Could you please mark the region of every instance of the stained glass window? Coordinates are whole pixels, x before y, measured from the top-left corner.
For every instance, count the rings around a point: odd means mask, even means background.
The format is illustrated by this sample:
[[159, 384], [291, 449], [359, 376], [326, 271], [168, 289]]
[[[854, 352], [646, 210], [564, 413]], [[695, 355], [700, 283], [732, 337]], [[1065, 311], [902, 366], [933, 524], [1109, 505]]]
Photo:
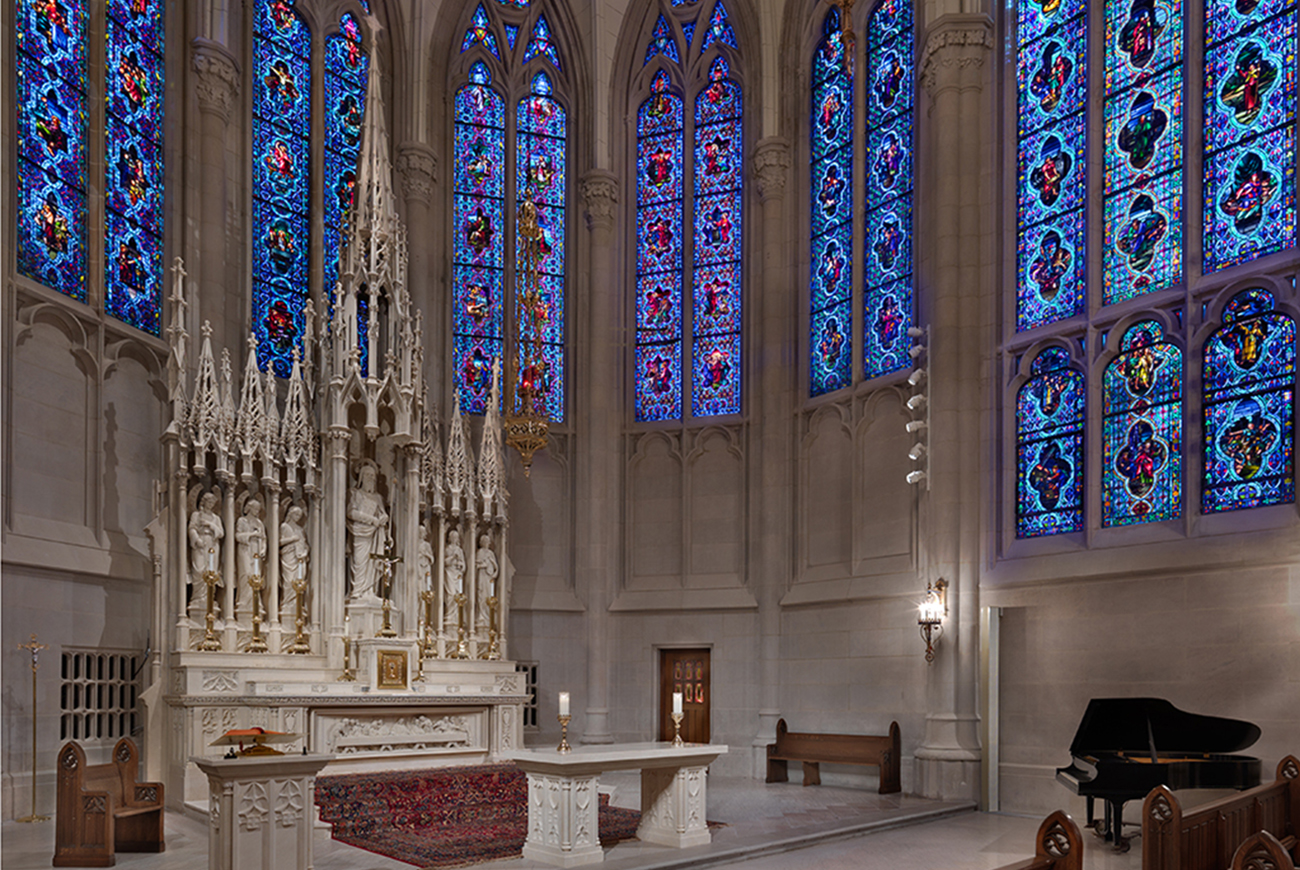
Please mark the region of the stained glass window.
[[1203, 257], [1206, 274], [1297, 244], [1296, 194], [1297, 10], [1296, 0], [1207, 0], [1205, 29], [1204, 218]]
[[506, 23], [503, 26], [505, 33], [508, 46], [513, 52], [519, 31], [519, 26], [514, 24]]
[[1086, 0], [1054, 0], [1042, 3], [1021, 3], [1019, 9], [1017, 36], [1018, 140], [1018, 177], [1017, 328], [1023, 330], [1060, 320], [1082, 312], [1085, 302], [1085, 234], [1084, 207], [1086, 196], [1086, 90], [1087, 77]]
[[912, 220], [913, 177], [914, 39], [912, 4], [906, 0], [883, 0], [872, 12], [868, 22], [866, 71], [868, 76], [866, 157], [867, 181], [864, 264], [864, 376], [870, 378], [896, 371], [909, 365], [907, 330], [912, 324], [913, 225]]
[[500, 55], [497, 45], [496, 37], [493, 31], [485, 8], [480, 4], [475, 10], [471, 19], [471, 23], [463, 38], [461, 48], [462, 53], [476, 45], [482, 45], [495, 57], [500, 59]]
[[660, 70], [653, 79], [650, 96], [637, 110], [637, 271], [635, 381], [636, 420], [649, 421], [680, 418], [682, 411], [682, 361], [683, 277], [684, 119], [683, 100], [672, 90], [667, 74]]
[[[1182, 0], [1109, 0], [1106, 7], [1105, 90], [1105, 160], [1103, 302], [1109, 304], [1172, 286], [1182, 279], [1183, 225], [1182, 205], [1183, 183], [1183, 23]], [[1067, 179], [1076, 155], [1066, 147], [1049, 149], [1031, 171], [1030, 184], [1045, 192]]]
[[1019, 389], [1017, 399], [1017, 536], [1023, 538], [1077, 531], [1082, 528], [1084, 396], [1084, 375], [1071, 368], [1068, 352], [1059, 347], [1049, 347], [1041, 352], [1032, 362], [1029, 380]]
[[723, 3], [719, 0], [714, 9], [705, 31], [701, 48], [701, 52], [707, 51], [715, 42], [721, 42], [734, 48], [738, 48], [734, 31], [730, 23]]
[[1276, 310], [1272, 294], [1259, 288], [1238, 293], [1223, 310], [1223, 326], [1207, 341], [1204, 351], [1204, 476], [1201, 507], [1205, 514], [1295, 501], [1293, 443], [1295, 370], [1295, 325], [1292, 319]]
[[476, 62], [471, 69], [468, 83], [456, 91], [454, 137], [455, 159], [453, 221], [453, 358], [459, 383], [461, 407], [465, 413], [484, 413], [491, 388], [492, 362], [503, 354], [504, 315], [505, 125], [505, 102], [491, 84], [491, 75], [484, 63]]
[[[552, 82], [544, 71], [533, 76], [531, 93], [520, 102], [517, 113], [516, 186], [519, 207], [531, 202], [536, 214], [538, 238], [533, 249], [537, 257], [538, 287], [529, 287], [527, 273], [516, 274], [516, 322], [520, 324], [517, 355], [520, 381], [534, 384], [545, 414], [556, 422], [564, 419], [565, 349], [565, 300], [566, 214], [565, 210], [567, 125], [564, 107], [552, 96]], [[524, 344], [534, 341], [533, 322], [540, 326], [542, 354], [536, 371], [526, 364]], [[517, 261], [524, 262], [528, 234], [521, 225], [516, 234]], [[531, 302], [534, 307], [532, 318], [523, 309]]]
[[852, 375], [853, 314], [852, 310], [853, 204], [853, 77], [845, 61], [840, 13], [834, 8], [824, 18], [823, 35], [813, 59], [811, 103], [812, 120], [810, 137], [812, 208], [811, 222], [810, 329], [810, 392], [814, 396], [849, 385]]
[[1129, 328], [1121, 339], [1118, 356], [1106, 367], [1102, 388], [1103, 422], [1102, 526], [1112, 526], [1173, 519], [1181, 517], [1182, 433], [1182, 354], [1177, 346], [1164, 340], [1161, 325], [1155, 321], [1143, 321]]
[[106, 17], [105, 159], [105, 312], [148, 333], [158, 335], [160, 328], [163, 267], [162, 234], [163, 148], [163, 40], [162, 3], [158, 0], [110, 0]]
[[662, 55], [674, 62], [679, 62], [679, 55], [676, 43], [666, 19], [660, 15], [648, 46], [644, 63], [648, 63], [655, 56]]
[[695, 244], [693, 293], [693, 365], [692, 414], [698, 417], [740, 412], [741, 247], [742, 199], [742, 88], [730, 78], [726, 59], [718, 56], [710, 66], [710, 84], [695, 98], [694, 206]]
[[539, 16], [533, 28], [530, 40], [525, 49], [524, 58], [525, 64], [534, 57], [541, 56], [546, 57], [556, 69], [560, 69], [560, 61], [558, 51], [552, 41], [549, 26], [544, 16]]
[[253, 287], [252, 328], [257, 340], [259, 363], [271, 365], [278, 376], [287, 377], [292, 370], [292, 350], [299, 345], [303, 328], [303, 308], [309, 294], [310, 108], [311, 81], [309, 29], [296, 13], [290, 0], [263, 0], [255, 6], [253, 56]]
[[87, 131], [86, 7], [83, 0], [68, 0], [58, 3], [19, 0], [16, 8], [18, 157], [17, 172], [17, 268], [22, 274], [82, 302], [86, 301]]
[[364, 49], [358, 23], [352, 15], [344, 14], [339, 31], [325, 40], [325, 97], [324, 236], [324, 290], [333, 300], [337, 281], [340, 249], [355, 198], [356, 170], [364, 113], [369, 59]]

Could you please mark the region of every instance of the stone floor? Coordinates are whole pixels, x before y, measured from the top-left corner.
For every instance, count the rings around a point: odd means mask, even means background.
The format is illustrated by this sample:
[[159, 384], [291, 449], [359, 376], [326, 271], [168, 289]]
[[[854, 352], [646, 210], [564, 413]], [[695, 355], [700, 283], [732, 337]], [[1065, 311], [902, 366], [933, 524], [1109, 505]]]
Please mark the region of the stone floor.
[[[985, 870], [1031, 856], [1039, 820], [975, 812], [969, 804], [947, 803], [831, 786], [806, 788], [794, 783], [768, 785], [754, 780], [710, 777], [708, 818], [726, 825], [715, 830], [711, 845], [678, 851], [630, 840], [606, 850], [606, 870], [666, 870], [670, 868], [741, 867], [752, 870], [815, 868], [819, 870]], [[119, 853], [116, 866], [130, 870], [204, 870], [207, 866], [207, 822], [173, 812], [167, 819], [167, 851], [160, 855]], [[6, 870], [48, 869], [53, 852], [54, 823], [26, 824], [6, 821], [0, 828], [0, 865]], [[410, 870], [410, 865], [332, 841], [324, 829], [317, 831], [314, 870]], [[1116, 856], [1088, 835], [1085, 854], [1087, 870], [1136, 870], [1140, 865], [1140, 849]], [[638, 809], [639, 787], [636, 773], [603, 774], [602, 785], [614, 787], [614, 804]], [[488, 863], [491, 870], [536, 870], [547, 865], [519, 859]]]

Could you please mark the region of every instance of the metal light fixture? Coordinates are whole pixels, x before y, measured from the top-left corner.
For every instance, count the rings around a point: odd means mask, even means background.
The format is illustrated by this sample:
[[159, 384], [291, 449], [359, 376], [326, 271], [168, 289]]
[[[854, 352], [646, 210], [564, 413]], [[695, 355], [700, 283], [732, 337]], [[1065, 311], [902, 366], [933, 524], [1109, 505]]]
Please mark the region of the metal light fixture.
[[920, 467], [906, 473], [906, 481], [912, 485], [925, 484], [927, 491], [930, 486], [929, 464], [927, 459], [930, 412], [928, 395], [923, 385], [928, 384], [929, 327], [908, 327], [907, 334], [911, 344], [909, 355], [912, 361], [913, 369], [906, 382], [917, 391], [906, 400], [905, 405], [908, 411], [923, 415], [906, 423], [906, 431], [917, 439], [907, 454], [912, 462], [924, 463]]
[[514, 412], [505, 414], [503, 425], [506, 443], [519, 452], [526, 477], [529, 477], [534, 453], [546, 447], [550, 421], [538, 405], [548, 377], [547, 365], [542, 353], [542, 335], [549, 318], [549, 307], [542, 296], [538, 264], [547, 243], [531, 195], [526, 195], [517, 213], [517, 227], [523, 263], [524, 290], [517, 308], [519, 315], [516, 325], [516, 341], [523, 351], [523, 369], [518, 369], [513, 355], [507, 365], [508, 376], [507, 393], [515, 394]]
[[944, 579], [940, 578], [932, 584], [927, 582], [926, 596], [919, 606], [917, 619], [921, 637], [926, 643], [925, 658], [928, 664], [934, 661], [934, 650], [940, 640], [943, 630], [943, 622], [948, 612], [946, 597], [947, 583]]

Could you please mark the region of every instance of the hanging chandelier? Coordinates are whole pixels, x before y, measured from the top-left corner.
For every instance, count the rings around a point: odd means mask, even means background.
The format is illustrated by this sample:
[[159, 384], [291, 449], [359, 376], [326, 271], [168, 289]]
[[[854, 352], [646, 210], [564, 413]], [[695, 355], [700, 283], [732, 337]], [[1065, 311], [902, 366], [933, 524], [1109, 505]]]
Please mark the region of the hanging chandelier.
[[547, 252], [547, 245], [532, 196], [527, 194], [519, 208], [516, 222], [523, 279], [523, 292], [519, 299], [515, 332], [516, 343], [521, 352], [513, 354], [507, 364], [509, 391], [514, 393], [513, 412], [505, 415], [503, 427], [506, 443], [519, 452], [526, 478], [530, 476], [531, 465], [536, 452], [546, 447], [550, 422], [541, 404], [541, 395], [545, 392], [548, 377], [547, 364], [542, 352], [542, 334], [549, 320], [549, 308], [541, 292], [539, 261]]

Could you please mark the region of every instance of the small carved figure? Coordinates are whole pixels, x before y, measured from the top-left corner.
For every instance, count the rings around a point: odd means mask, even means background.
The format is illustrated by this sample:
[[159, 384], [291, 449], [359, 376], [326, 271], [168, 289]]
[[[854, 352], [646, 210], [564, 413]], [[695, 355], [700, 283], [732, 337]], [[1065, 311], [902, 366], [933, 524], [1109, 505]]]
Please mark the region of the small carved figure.
[[280, 579], [284, 592], [281, 598], [283, 612], [292, 620], [295, 615], [297, 593], [294, 587], [295, 580], [306, 580], [310, 548], [304, 527], [304, 510], [300, 505], [294, 504], [289, 507], [280, 528]]
[[454, 597], [462, 591], [467, 564], [464, 552], [459, 543], [459, 532], [453, 529], [448, 533], [444, 556], [443, 596], [444, 630], [450, 633], [454, 632], [459, 623], [458, 607]]
[[357, 471], [358, 485], [350, 491], [347, 512], [348, 531], [351, 537], [350, 554], [352, 585], [350, 600], [357, 601], [362, 599], [377, 600], [376, 583], [381, 574], [380, 560], [371, 559], [371, 555], [383, 553], [389, 519], [382, 496], [375, 490], [379, 470], [373, 461], [364, 460]]
[[427, 523], [422, 523], [419, 532], [419, 540], [417, 566], [419, 588], [421, 592], [427, 589], [432, 589], [432, 574], [435, 563], [435, 556], [433, 547], [429, 539], [430, 531]]
[[[221, 575], [221, 541], [224, 536], [224, 524], [215, 510], [219, 497], [215, 491], [205, 491], [200, 498], [198, 506], [191, 514], [188, 525], [188, 533], [190, 548], [190, 559], [191, 611], [201, 619], [206, 609], [207, 589], [204, 574], [210, 570]], [[219, 611], [220, 598], [213, 602]], [[215, 589], [220, 589], [222, 585], [219, 581]]]
[[265, 581], [267, 539], [265, 525], [261, 518], [262, 508], [260, 500], [254, 497], [245, 502], [242, 513], [235, 525], [237, 593], [238, 599], [236, 610], [240, 611], [251, 608], [251, 590], [248, 585], [248, 578], [256, 574]]
[[498, 573], [498, 564], [496, 555], [492, 549], [490, 536], [485, 533], [480, 536], [475, 558], [477, 594], [477, 608], [476, 625], [485, 632], [489, 626], [489, 610], [488, 599], [497, 595], [496, 584]]

